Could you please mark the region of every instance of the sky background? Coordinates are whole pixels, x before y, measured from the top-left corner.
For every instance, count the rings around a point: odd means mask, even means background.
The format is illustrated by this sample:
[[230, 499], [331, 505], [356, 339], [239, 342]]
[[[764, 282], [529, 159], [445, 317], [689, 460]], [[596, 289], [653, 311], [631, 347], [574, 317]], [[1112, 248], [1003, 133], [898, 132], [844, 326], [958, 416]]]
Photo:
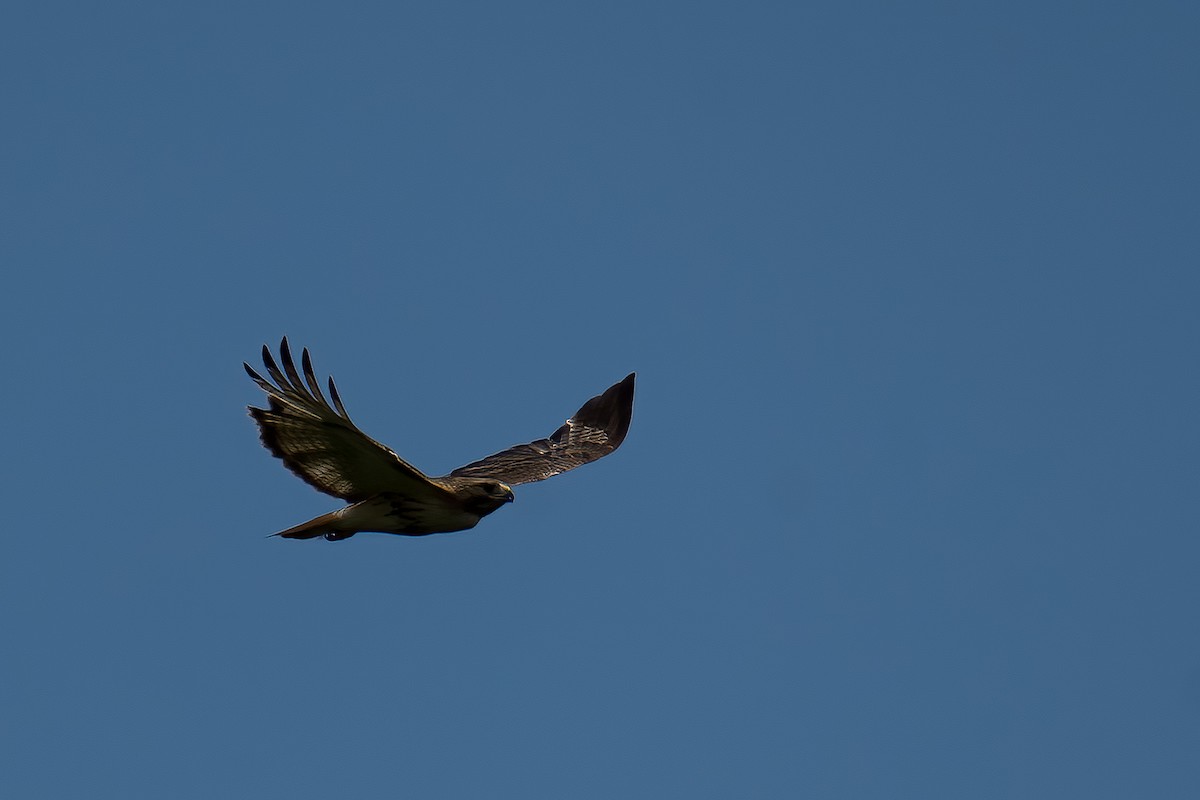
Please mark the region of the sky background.
[[[1200, 314], [1200, 12], [1194, 2], [1001, 3], [8, 3], [0, 27], [0, 311], [5, 519], [0, 573], [0, 796], [18, 798], [1200, 797], [1200, 538]], [[285, 334], [333, 375], [357, 424], [433, 475], [553, 430], [586, 399], [635, 369], [640, 377], [631, 434], [617, 454], [552, 481], [517, 488], [517, 499], [469, 532], [418, 539], [364, 534], [341, 544], [265, 537], [340, 505], [293, 478], [260, 445], [244, 406], [263, 400], [240, 366]]]

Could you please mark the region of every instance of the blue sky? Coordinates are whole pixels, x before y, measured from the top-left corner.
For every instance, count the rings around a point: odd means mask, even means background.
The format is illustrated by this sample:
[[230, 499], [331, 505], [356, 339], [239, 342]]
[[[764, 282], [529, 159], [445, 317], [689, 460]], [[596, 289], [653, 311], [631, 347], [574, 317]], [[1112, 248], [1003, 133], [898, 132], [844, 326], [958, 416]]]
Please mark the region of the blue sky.
[[[183, 798], [470, 797], [1194, 797], [1200, 789], [1200, 644], [1196, 636], [1200, 424], [1198, 420], [1198, 13], [1193, 3], [440, 3], [86, 4], [12, 4], [0, 29], [0, 229], [7, 521], [0, 570], [0, 793], [7, 797]], [[471, 532], [419, 539], [364, 534], [342, 544], [264, 538], [339, 505], [297, 481], [261, 448], [244, 406], [262, 399], [240, 366], [285, 334], [337, 382], [358, 425], [434, 475], [552, 430], [584, 400], [635, 369], [639, 376], [634, 422], [624, 447], [605, 461], [530, 487]]]

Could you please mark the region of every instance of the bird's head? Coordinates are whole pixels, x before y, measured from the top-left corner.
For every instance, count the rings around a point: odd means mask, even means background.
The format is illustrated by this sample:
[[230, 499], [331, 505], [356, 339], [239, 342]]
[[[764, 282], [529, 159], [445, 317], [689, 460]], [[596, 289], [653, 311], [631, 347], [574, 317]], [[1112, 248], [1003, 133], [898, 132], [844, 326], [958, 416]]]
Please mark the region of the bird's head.
[[481, 516], [491, 513], [506, 503], [512, 502], [515, 498], [512, 489], [502, 481], [487, 478], [472, 479], [462, 488], [466, 497], [464, 505]]

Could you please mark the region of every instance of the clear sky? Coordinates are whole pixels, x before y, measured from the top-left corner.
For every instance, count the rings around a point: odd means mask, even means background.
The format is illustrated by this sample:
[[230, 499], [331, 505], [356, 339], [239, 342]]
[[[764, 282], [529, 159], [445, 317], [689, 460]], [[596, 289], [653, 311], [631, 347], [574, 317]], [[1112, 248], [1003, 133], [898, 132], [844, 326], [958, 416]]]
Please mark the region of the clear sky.
[[[998, 3], [9, 3], [0, 26], [0, 320], [6, 517], [0, 566], [0, 796], [16, 798], [729, 798], [733, 797], [1188, 798], [1200, 796], [1200, 539], [1200, 314], [1200, 12], [1195, 2], [1038, 2]], [[530, 487], [471, 532], [418, 539], [364, 534], [342, 543], [265, 538], [340, 504], [300, 483], [261, 447], [244, 406], [263, 400], [240, 366], [285, 334], [337, 380], [352, 417], [370, 434], [433, 475], [553, 430], [586, 399], [631, 371], [640, 373], [633, 426], [622, 449], [598, 463]]]

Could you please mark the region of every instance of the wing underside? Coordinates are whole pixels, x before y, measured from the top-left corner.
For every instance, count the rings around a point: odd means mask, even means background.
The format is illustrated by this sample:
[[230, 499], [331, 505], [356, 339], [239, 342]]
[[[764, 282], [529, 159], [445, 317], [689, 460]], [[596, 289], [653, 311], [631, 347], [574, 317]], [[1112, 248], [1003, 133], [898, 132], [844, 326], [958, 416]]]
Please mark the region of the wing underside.
[[540, 481], [598, 459], [617, 449], [626, 436], [631, 421], [635, 374], [632, 373], [603, 393], [589, 400], [563, 425], [548, 437], [525, 444], [520, 444], [454, 470], [450, 476], [493, 478], [511, 485]]
[[349, 418], [332, 378], [327, 383], [332, 404], [327, 402], [313, 371], [308, 350], [302, 350], [303, 379], [297, 370], [285, 336], [280, 347], [282, 371], [264, 344], [263, 361], [271, 380], [264, 378], [246, 363], [246, 372], [268, 395], [268, 409], [250, 407], [249, 412], [258, 424], [263, 444], [294, 473], [316, 489], [351, 502], [357, 502], [384, 492], [393, 492], [416, 496], [448, 492], [385, 446], [366, 435]]

